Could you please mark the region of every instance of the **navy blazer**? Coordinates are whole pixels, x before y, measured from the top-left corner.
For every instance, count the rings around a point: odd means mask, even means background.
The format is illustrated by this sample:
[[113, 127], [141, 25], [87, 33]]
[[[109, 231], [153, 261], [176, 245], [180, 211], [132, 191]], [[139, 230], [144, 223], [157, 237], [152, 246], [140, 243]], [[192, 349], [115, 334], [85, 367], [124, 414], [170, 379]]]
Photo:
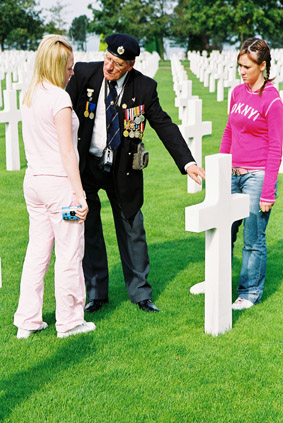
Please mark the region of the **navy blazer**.
[[[192, 154], [180, 132], [178, 126], [174, 124], [168, 114], [163, 111], [160, 105], [156, 88], [157, 84], [153, 79], [146, 76], [133, 68], [129, 73], [126, 85], [121, 100], [121, 104], [128, 109], [142, 105], [144, 106], [144, 117], [155, 131], [175, 161], [181, 173], [186, 174], [184, 167], [188, 162], [194, 161]], [[74, 109], [79, 118], [80, 124], [78, 135], [78, 147], [80, 158], [80, 168], [82, 175], [86, 165], [86, 161], [89, 151], [95, 117], [91, 119], [84, 116], [84, 112], [86, 108], [86, 102], [90, 99], [87, 95], [87, 89], [92, 89], [92, 103], [97, 104], [99, 94], [103, 79], [103, 62], [92, 62], [88, 63], [80, 62], [74, 66], [74, 73], [66, 89], [72, 100]], [[132, 170], [133, 139], [123, 136], [125, 113], [125, 109], [120, 107], [118, 111], [120, 123], [121, 143], [118, 149], [114, 153], [113, 173], [115, 188], [122, 210], [127, 218], [134, 216], [143, 204], [143, 175], [141, 170]]]

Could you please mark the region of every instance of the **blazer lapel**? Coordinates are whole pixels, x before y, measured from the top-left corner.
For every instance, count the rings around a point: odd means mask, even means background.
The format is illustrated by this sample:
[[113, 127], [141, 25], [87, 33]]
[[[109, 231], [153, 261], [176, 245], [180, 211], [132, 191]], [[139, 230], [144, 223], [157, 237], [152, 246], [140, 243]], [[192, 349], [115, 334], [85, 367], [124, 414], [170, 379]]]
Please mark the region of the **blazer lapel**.
[[93, 90], [92, 96], [92, 101], [96, 106], [97, 104], [97, 103], [100, 91], [104, 76], [103, 73], [103, 63], [101, 66], [101, 70], [100, 70], [91, 76], [87, 82], [85, 89], [86, 89], [85, 93], [86, 99], [87, 102], [90, 98], [86, 95], [88, 90]]
[[124, 108], [128, 109], [136, 106], [136, 100], [134, 92], [134, 84], [133, 71], [130, 71], [128, 80], [126, 84], [122, 99], [121, 100], [121, 105], [125, 105], [126, 107]]

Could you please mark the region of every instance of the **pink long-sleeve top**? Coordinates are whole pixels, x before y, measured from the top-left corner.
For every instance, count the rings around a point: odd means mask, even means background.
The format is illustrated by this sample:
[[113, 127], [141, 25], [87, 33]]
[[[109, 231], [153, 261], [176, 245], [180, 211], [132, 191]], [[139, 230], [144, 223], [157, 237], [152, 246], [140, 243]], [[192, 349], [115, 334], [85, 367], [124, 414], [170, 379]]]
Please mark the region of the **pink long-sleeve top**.
[[229, 117], [222, 139], [220, 149], [220, 153], [232, 153], [232, 166], [244, 168], [250, 170], [265, 170], [265, 176], [260, 200], [264, 202], [271, 203], [275, 203], [275, 186], [277, 179], [282, 156], [283, 124], [283, 104], [278, 92], [272, 83], [268, 82], [265, 87], [261, 96], [259, 96], [259, 91], [252, 91], [247, 84], [242, 84], [234, 88], [231, 98]]

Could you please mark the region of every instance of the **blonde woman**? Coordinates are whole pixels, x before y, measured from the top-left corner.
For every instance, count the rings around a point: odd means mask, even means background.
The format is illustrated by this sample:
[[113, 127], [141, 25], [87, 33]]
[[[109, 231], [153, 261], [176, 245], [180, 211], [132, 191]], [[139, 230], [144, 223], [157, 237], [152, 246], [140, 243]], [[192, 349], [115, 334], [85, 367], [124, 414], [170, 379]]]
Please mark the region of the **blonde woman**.
[[[64, 89], [73, 73], [74, 60], [72, 47], [66, 39], [57, 35], [48, 35], [41, 42], [37, 52], [33, 77], [23, 101], [22, 111], [23, 137], [27, 163], [27, 168], [24, 180], [24, 194], [29, 216], [29, 241], [22, 273], [19, 303], [14, 318], [14, 324], [18, 327], [17, 338], [27, 338], [33, 333], [46, 329], [48, 325], [42, 318], [44, 283], [44, 277], [48, 268], [54, 243], [56, 260], [55, 267], [56, 326], [57, 336], [61, 338], [80, 333], [92, 331], [96, 328], [93, 322], [84, 322], [85, 290], [82, 263], [84, 248], [84, 224], [88, 209], [79, 174], [77, 144], [78, 119], [72, 108], [70, 97]], [[76, 213], [78, 220], [68, 221], [62, 219], [62, 207], [81, 206]]]

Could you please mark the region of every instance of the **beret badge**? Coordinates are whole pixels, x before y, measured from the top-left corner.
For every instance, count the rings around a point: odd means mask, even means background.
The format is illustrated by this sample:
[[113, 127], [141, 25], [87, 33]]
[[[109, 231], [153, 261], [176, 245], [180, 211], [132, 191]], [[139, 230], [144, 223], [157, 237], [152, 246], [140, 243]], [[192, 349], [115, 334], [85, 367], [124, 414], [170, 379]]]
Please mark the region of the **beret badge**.
[[117, 53], [120, 55], [124, 54], [125, 50], [123, 46], [119, 46], [117, 49]]

